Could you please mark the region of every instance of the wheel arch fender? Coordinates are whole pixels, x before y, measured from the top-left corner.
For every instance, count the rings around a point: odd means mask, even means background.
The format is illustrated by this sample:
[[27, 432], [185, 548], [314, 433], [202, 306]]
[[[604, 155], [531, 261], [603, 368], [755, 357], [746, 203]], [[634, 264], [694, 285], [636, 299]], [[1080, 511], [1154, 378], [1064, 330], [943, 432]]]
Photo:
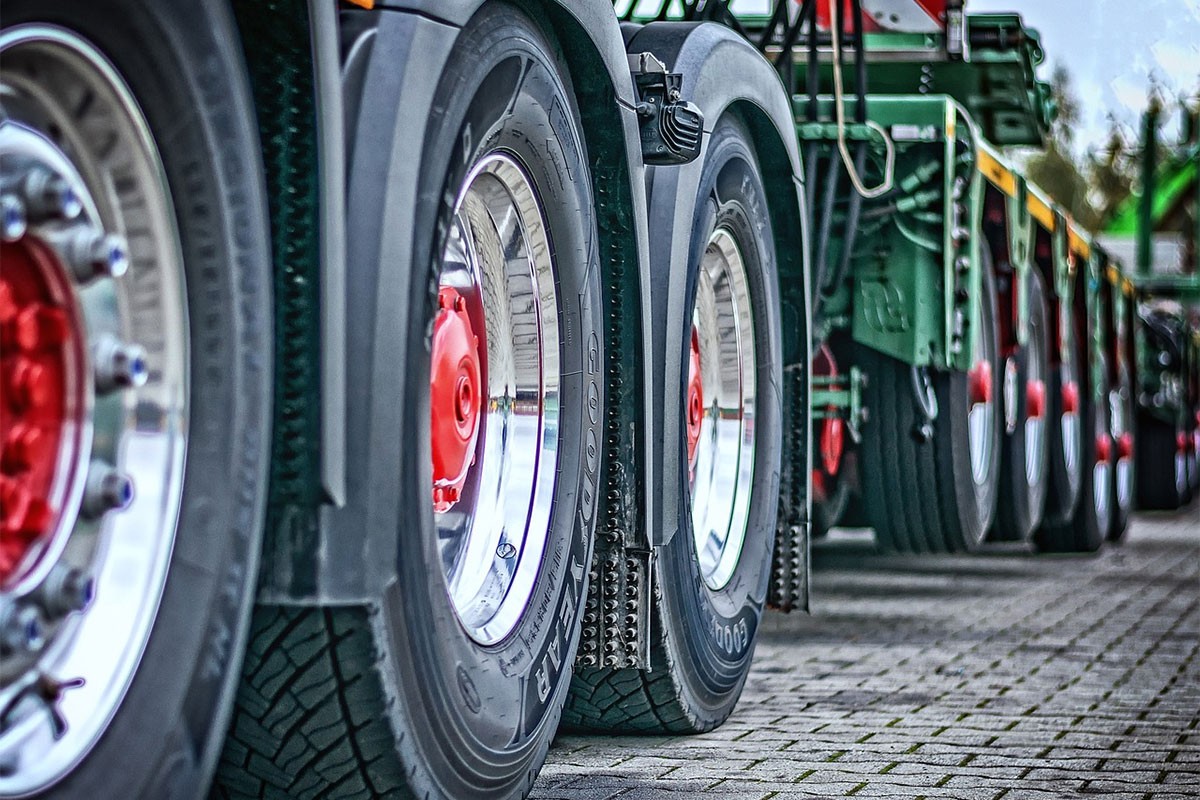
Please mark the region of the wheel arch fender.
[[[667, 222], [669, 230], [657, 233], [650, 241], [651, 309], [645, 336], [651, 341], [654, 361], [647, 389], [656, 402], [646, 425], [654, 432], [653, 473], [658, 481], [650, 492], [661, 499], [650, 522], [652, 545], [663, 546], [673, 537], [686, 510], [677, 463], [667, 448], [682, 446], [681, 419], [664, 412], [668, 408], [683, 408], [684, 383], [681, 361], [672, 355], [682, 351], [687, 300], [688, 263], [697, 197], [709, 135], [723, 114], [736, 114], [749, 132], [759, 160], [760, 175], [766, 191], [776, 250], [782, 316], [789, 336], [779, 346], [786, 362], [801, 364], [807, 380], [810, 336], [807, 236], [802, 174], [790, 101], [774, 69], [749, 43], [722, 25], [660, 22], [646, 24], [627, 44], [630, 53], [651, 52], [672, 71], [683, 74], [682, 96], [699, 107], [705, 118], [705, 137], [700, 158], [687, 165], [647, 169], [651, 220]], [[781, 394], [781, 385], [771, 389]]]

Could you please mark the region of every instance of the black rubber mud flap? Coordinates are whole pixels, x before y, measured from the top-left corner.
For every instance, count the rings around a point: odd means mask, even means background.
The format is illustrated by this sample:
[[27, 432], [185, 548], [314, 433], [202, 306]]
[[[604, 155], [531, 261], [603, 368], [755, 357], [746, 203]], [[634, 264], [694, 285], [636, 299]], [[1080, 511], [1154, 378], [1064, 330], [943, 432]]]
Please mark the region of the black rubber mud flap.
[[[996, 514], [1001, 427], [998, 398], [993, 385], [991, 422], [983, 426], [985, 457], [978, 481], [973, 468], [970, 435], [972, 402], [967, 372], [923, 373], [900, 361], [867, 348], [861, 348], [861, 364], [868, 377], [865, 400], [870, 416], [863, 432], [862, 457], [863, 503], [881, 548], [900, 552], [933, 553], [973, 551], [982, 544]], [[983, 336], [981, 364], [987, 364], [996, 379], [1001, 374], [997, 340], [997, 308], [996, 289], [984, 247], [984, 276], [980, 289], [977, 336]], [[930, 437], [923, 429], [925, 405], [918, 400], [918, 392], [935, 392], [937, 412]]]
[[[1011, 397], [1003, 396], [1003, 403], [1015, 402], [1012, 411], [1013, 429], [1004, 433], [1000, 467], [1000, 491], [997, 518], [992, 538], [1002, 541], [1026, 541], [1042, 520], [1049, 480], [1046, 398], [1050, 342], [1044, 284], [1040, 274], [1035, 271], [1029, 276], [1028, 308], [1029, 314], [1028, 340], [1013, 357], [1016, 368], [1015, 387]], [[1031, 385], [1032, 376], [1040, 376], [1037, 386]]]
[[[683, 330], [677, 333], [683, 377], [687, 379], [694, 305], [702, 262], [718, 230], [735, 243], [744, 267], [755, 354], [754, 444], [744, 542], [729, 574], [717, 581], [702, 569], [691, 517], [685, 505], [679, 528], [656, 561], [657, 576], [651, 630], [651, 670], [582, 668], [577, 671], [562, 722], [571, 729], [650, 733], [691, 733], [713, 729], [727, 718], [739, 698], [748, 671], [766, 594], [775, 532], [782, 436], [780, 323], [774, 242], [767, 213], [766, 198], [750, 136], [734, 116], [720, 119], [709, 142], [701, 175], [689, 256], [689, 301]], [[680, 440], [671, 452], [680, 462], [679, 476], [687, 483], [691, 464], [687, 439]], [[688, 385], [673, 390], [672, 414], [684, 416]]]
[[[597, 509], [604, 364], [596, 226], [588, 158], [568, 73], [535, 22], [511, 5], [488, 3], [459, 34], [430, 108], [402, 110], [430, 117], [416, 200], [388, 196], [389, 174], [378, 173], [385, 208], [415, 208], [414, 216], [381, 221], [382, 244], [359, 242], [351, 228], [347, 280], [352, 324], [369, 325], [363, 361], [372, 365], [371, 391], [400, 407], [398, 427], [370, 429], [368, 440], [402, 444], [396, 461], [370, 459], [365, 517], [373, 532], [398, 544], [393, 580], [367, 602], [330, 607], [258, 606], [217, 794], [224, 797], [338, 797], [503, 798], [524, 796], [532, 785], [556, 729], [575, 657]], [[532, 188], [550, 246], [535, 258], [549, 259], [556, 289], [558, 330], [557, 461], [544, 548], [533, 575], [528, 603], [501, 639], [485, 643], [469, 634], [450, 601], [431, 499], [431, 345], [441, 277], [460, 193], [477, 166], [501, 157], [517, 167]], [[376, 306], [379, 278], [401, 283], [398, 307]], [[412, 253], [396, 252], [393, 230], [412, 225]], [[403, 334], [398, 342], [369, 335], [376, 325], [389, 328], [399, 315]], [[532, 257], [514, 252], [508, 270], [529, 270]], [[496, 238], [471, 244], [507, 254]], [[356, 252], [377, 252], [378, 264], [359, 263]], [[352, 437], [372, 420], [351, 420]], [[532, 328], [511, 335], [538, 336]], [[469, 214], [482, 212], [473, 199]]]
[[[178, 522], [164, 589], [149, 638], [127, 691], [94, 747], [46, 795], [57, 798], [106, 798], [197, 797], [205, 791], [217, 762], [237, 684], [257, 573], [267, 486], [271, 428], [272, 336], [271, 260], [260, 146], [246, 73], [235, 26], [225, 3], [204, 1], [165, 4], [148, 0], [94, 0], [84, 3], [5, 0], [2, 25], [6, 36], [20, 25], [57, 26], [59, 35], [79, 38], [101, 51], [135, 99], [164, 172], [178, 228], [190, 341], [188, 431]], [[81, 85], [71, 101], [81, 124], [112, 125], [97, 112], [97, 100]], [[152, 293], [163, 288], [154, 266], [134, 251], [126, 280], [141, 280]], [[140, 189], [136, 182], [109, 188], [126, 196]], [[94, 127], [97, 146], [112, 134], [104, 127]], [[167, 415], [150, 401], [138, 413]], [[3, 64], [6, 82], [16, 64]]]

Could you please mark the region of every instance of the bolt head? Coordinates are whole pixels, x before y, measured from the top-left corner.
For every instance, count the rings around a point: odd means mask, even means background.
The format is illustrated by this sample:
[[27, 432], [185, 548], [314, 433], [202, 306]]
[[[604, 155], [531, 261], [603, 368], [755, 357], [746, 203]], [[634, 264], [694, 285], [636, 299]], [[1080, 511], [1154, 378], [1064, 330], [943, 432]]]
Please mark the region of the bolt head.
[[7, 609], [0, 624], [0, 647], [5, 653], [18, 652], [37, 653], [45, 646], [45, 632], [41, 615], [37, 608], [30, 605], [20, 605]]
[[97, 341], [93, 351], [93, 357], [95, 368], [94, 379], [96, 392], [102, 394], [123, 389], [137, 388], [145, 384], [148, 378], [148, 369], [145, 352], [141, 347], [124, 343], [110, 336]]
[[30, 219], [36, 222], [55, 220], [72, 220], [82, 212], [82, 202], [69, 183], [64, 177], [44, 168], [35, 168], [27, 174], [21, 184], [25, 202]]
[[136, 388], [144, 385], [148, 377], [145, 352], [141, 347], [128, 345], [113, 351], [113, 372], [116, 383], [125, 388]]
[[88, 517], [97, 518], [110, 511], [122, 510], [130, 505], [134, 497], [134, 485], [130, 478], [103, 461], [95, 460], [91, 464], [87, 478], [81, 510]]
[[129, 265], [127, 244], [124, 238], [116, 234], [109, 234], [99, 229], [88, 226], [82, 226], [72, 232], [65, 242], [63, 249], [73, 273], [79, 282], [86, 283], [100, 277], [119, 278], [126, 273]]
[[36, 590], [34, 597], [48, 618], [58, 619], [70, 613], [84, 611], [91, 603], [95, 595], [95, 580], [91, 575], [75, 567], [70, 567], [60, 563], [54, 567], [41, 586]]
[[133, 500], [133, 485], [131, 479], [127, 476], [114, 470], [104, 476], [102, 482], [102, 496], [107, 507], [111, 510], [125, 509]]
[[0, 232], [4, 241], [13, 242], [21, 238], [25, 233], [27, 226], [25, 206], [17, 196], [7, 194], [0, 197]]

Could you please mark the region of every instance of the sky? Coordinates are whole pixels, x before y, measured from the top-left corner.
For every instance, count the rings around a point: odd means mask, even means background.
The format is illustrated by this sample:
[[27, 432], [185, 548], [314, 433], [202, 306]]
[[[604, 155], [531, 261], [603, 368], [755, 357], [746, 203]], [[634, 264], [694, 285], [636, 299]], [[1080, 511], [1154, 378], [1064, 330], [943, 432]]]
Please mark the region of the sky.
[[[1040, 76], [1048, 77], [1051, 65], [1062, 62], [1070, 71], [1082, 118], [1075, 136], [1077, 148], [1100, 147], [1107, 141], [1107, 117], [1111, 113], [1133, 133], [1145, 104], [1152, 73], [1171, 97], [1183, 94], [1193, 98], [1200, 85], [1200, 0], [967, 0], [967, 12], [1014, 11], [1021, 13], [1027, 25], [1039, 29], [1047, 57]], [[1168, 139], [1178, 132], [1178, 118], [1171, 118], [1163, 131]]]

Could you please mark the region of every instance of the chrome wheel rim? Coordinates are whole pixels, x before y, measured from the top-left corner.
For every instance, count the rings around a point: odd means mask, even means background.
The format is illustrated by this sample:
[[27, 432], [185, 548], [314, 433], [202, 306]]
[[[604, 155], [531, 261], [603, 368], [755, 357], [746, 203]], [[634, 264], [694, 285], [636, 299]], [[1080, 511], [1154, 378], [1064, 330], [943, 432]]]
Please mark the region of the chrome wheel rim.
[[[41, 647], [9, 646], [0, 659], [0, 794], [23, 794], [45, 789], [67, 774], [92, 748], [118, 708], [138, 665], [156, 615], [174, 543], [182, 487], [188, 418], [188, 330], [182, 257], [169, 190], [150, 131], [128, 87], [103, 55], [77, 35], [53, 26], [19, 26], [0, 34], [4, 65], [0, 91], [0, 175], [7, 211], [22, 206], [29, 218], [19, 238], [6, 237], [6, 245], [43, 253], [45, 266], [63, 277], [59, 307], [69, 310], [71, 337], [81, 345], [72, 381], [73, 411], [63, 428], [75, 428], [73, 448], [59, 454], [56, 467], [64, 490], [53, 494], [51, 527], [0, 587], [0, 617], [37, 611], [43, 632]], [[52, 176], [53, 190], [31, 193], [30, 174]]]
[[1026, 390], [1025, 449], [1025, 475], [1028, 486], [1039, 486], [1043, 480], [1046, 467], [1046, 439], [1045, 428], [1046, 406], [1046, 376], [1044, 372], [1045, 357], [1043, 331], [1039, 324], [1033, 324], [1029, 334], [1029, 357], [1027, 361]]
[[1118, 508], [1125, 509], [1131, 507], [1133, 491], [1132, 455], [1131, 451], [1132, 421], [1129, 417], [1129, 392], [1122, 387], [1109, 392], [1108, 398], [1110, 418], [1110, 434], [1117, 451], [1117, 458], [1115, 467], [1116, 501]]
[[744, 257], [731, 231], [719, 226], [711, 235], [701, 260], [697, 281], [692, 330], [696, 359], [689, 358], [689, 372], [699, 367], [699, 396], [698, 409], [689, 390], [685, 404], [685, 420], [698, 416], [693, 442], [689, 441], [689, 495], [694, 544], [702, 577], [708, 587], [716, 592], [727, 585], [736, 570], [745, 540], [754, 469], [756, 366], [753, 323]]
[[[474, 424], [458, 430], [467, 436], [461, 459], [437, 466], [444, 439], [434, 439], [434, 517], [442, 572], [453, 609], [470, 637], [482, 645], [493, 645], [510, 635], [529, 606], [548, 540], [557, 470], [559, 439], [559, 321], [554, 267], [544, 211], [526, 171], [511, 154], [496, 151], [483, 157], [467, 175], [458, 194], [439, 273], [439, 308], [435, 329], [453, 313], [466, 318], [479, 384]], [[431, 413], [436, 426], [439, 414], [455, 413], [455, 423], [463, 417], [461, 406], [449, 411], [437, 404], [437, 397], [463, 398], [462, 387], [471, 383], [470, 368], [457, 374], [456, 391], [439, 394], [440, 345], [435, 341], [432, 354]]]
[[968, 386], [970, 407], [968, 415], [969, 445], [973, 481], [978, 488], [984, 486], [989, 479], [992, 465], [996, 425], [992, 365], [992, 356], [987, 345], [987, 332], [982, 328], [985, 317], [983, 306], [983, 293], [981, 289], [976, 311], [978, 327], [973, 337], [972, 358], [972, 367], [968, 377]]
[[[1097, 519], [1103, 522], [1108, 519], [1111, 503], [1111, 484], [1110, 480], [1112, 440], [1111, 435], [1111, 423], [1109, 416], [1108, 398], [1102, 394], [1097, 396], [1093, 394], [1093, 402], [1096, 410], [1093, 434], [1095, 438], [1095, 456], [1093, 468], [1093, 501]], [[1105, 360], [1101, 357], [1094, 374], [1102, 376], [1107, 374], [1107, 365]]]

